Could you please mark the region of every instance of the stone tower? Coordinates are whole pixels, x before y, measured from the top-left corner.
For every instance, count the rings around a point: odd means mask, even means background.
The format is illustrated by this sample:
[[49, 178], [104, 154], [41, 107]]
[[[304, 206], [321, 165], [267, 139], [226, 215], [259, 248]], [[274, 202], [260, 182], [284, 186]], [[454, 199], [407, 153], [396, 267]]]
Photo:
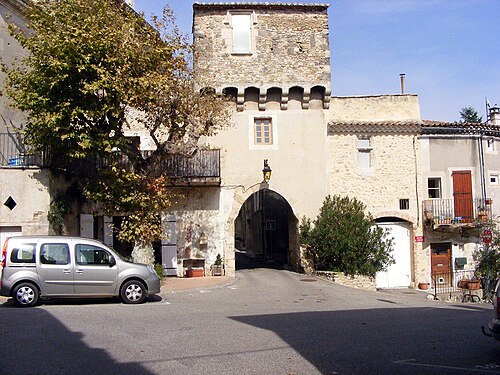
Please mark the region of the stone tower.
[[300, 99], [303, 109], [308, 109], [310, 99], [322, 99], [324, 109], [328, 108], [331, 91], [329, 38], [328, 25], [327, 4], [314, 4], [226, 2], [227, 3], [194, 3], [193, 31], [195, 50], [194, 69], [199, 89], [209, 88], [236, 100], [238, 112], [243, 110], [245, 101], [257, 101], [259, 110], [265, 110], [267, 101], [278, 101], [282, 110], [286, 110], [289, 98]]

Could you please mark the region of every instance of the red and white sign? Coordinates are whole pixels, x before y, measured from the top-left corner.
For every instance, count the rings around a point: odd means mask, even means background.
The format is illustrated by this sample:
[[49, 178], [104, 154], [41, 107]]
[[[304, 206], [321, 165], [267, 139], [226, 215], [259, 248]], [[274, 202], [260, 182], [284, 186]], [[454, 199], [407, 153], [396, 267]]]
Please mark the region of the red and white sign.
[[489, 229], [485, 229], [483, 232], [482, 239], [483, 243], [488, 244], [490, 244], [492, 241], [492, 233]]
[[414, 238], [415, 242], [424, 242], [425, 239], [424, 236], [415, 236]]

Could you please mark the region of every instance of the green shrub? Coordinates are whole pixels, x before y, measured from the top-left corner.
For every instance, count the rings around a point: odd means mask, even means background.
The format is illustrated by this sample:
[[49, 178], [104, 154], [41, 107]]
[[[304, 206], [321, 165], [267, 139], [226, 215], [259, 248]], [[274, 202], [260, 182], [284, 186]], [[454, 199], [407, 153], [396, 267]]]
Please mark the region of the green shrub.
[[365, 275], [374, 277], [376, 272], [384, 270], [394, 261], [391, 255], [393, 244], [392, 239], [387, 238], [387, 231], [377, 226], [370, 214], [365, 213], [366, 208], [362, 202], [348, 197], [328, 196], [325, 200], [318, 216], [312, 224], [310, 219], [304, 217], [300, 223], [299, 240], [306, 248], [314, 263], [317, 270], [339, 271], [349, 275]]
[[154, 268], [156, 272], [160, 279], [163, 279], [163, 265], [160, 263], [156, 263], [154, 266]]

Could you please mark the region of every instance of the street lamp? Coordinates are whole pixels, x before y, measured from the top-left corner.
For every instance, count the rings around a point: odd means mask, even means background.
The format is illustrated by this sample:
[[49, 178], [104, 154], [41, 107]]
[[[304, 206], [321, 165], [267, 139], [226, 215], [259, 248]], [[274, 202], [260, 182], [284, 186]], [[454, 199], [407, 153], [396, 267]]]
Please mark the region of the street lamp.
[[271, 177], [271, 173], [272, 171], [268, 163], [268, 159], [264, 159], [264, 167], [262, 171], [263, 175], [263, 182], [268, 183]]

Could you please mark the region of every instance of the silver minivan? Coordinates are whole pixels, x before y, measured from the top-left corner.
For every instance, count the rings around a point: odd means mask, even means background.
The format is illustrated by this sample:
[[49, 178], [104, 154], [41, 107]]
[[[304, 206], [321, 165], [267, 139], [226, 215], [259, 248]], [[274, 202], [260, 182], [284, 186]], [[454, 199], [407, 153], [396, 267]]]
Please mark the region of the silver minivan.
[[133, 304], [142, 303], [148, 295], [152, 295], [160, 292], [160, 280], [153, 267], [148, 265], [132, 263], [125, 261], [115, 252], [99, 241], [84, 238], [60, 236], [17, 236], [8, 238], [5, 242], [2, 250], [1, 263], [0, 295], [14, 298], [16, 305], [24, 307], [34, 306], [40, 297], [107, 297], [120, 296], [123, 302]]

